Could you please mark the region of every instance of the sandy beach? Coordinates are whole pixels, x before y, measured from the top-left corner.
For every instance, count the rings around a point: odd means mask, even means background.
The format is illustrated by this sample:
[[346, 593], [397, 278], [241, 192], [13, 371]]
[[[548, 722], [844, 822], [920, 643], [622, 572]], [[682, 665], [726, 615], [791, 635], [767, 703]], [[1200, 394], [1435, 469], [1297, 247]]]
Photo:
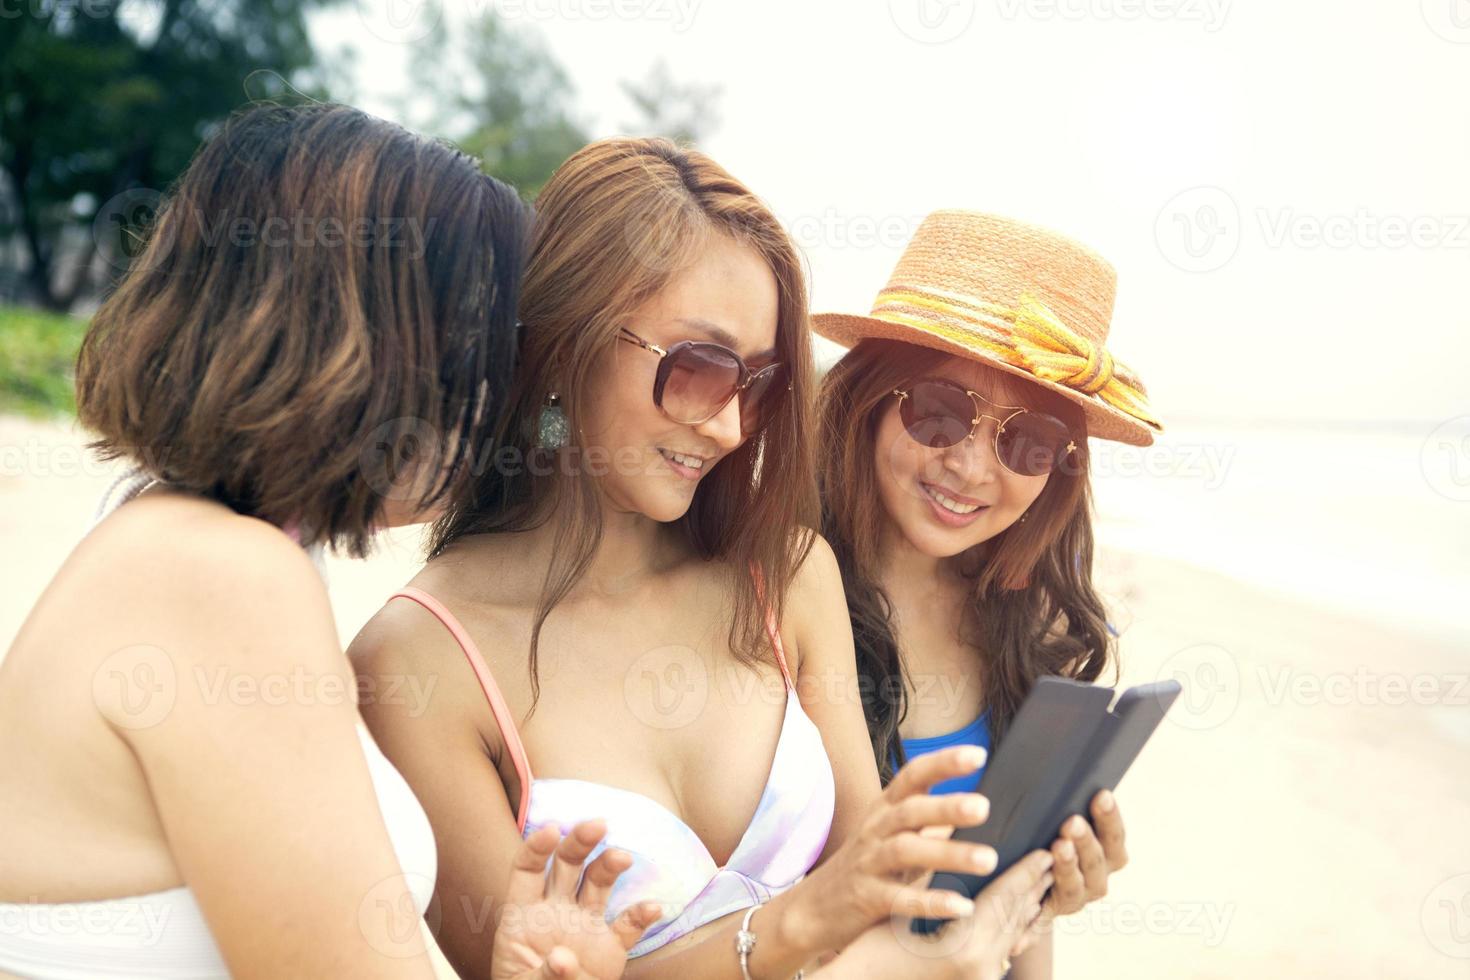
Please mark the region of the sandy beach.
[[[1287, 596], [1199, 566], [1131, 550], [1109, 540], [1103, 524], [1097, 582], [1110, 599], [1121, 631], [1124, 684], [1178, 675], [1189, 690], [1119, 790], [1133, 859], [1106, 899], [1058, 926], [1058, 977], [1210, 978], [1327, 976], [1343, 978], [1470, 978], [1470, 647], [1465, 632], [1428, 624], [1421, 629]], [[0, 416], [0, 651], [8, 646], [29, 607], [87, 524], [115, 469], [87, 460], [80, 435], [66, 425]], [[332, 599], [344, 643], [418, 564], [418, 530], [394, 534], [368, 562], [328, 560]]]

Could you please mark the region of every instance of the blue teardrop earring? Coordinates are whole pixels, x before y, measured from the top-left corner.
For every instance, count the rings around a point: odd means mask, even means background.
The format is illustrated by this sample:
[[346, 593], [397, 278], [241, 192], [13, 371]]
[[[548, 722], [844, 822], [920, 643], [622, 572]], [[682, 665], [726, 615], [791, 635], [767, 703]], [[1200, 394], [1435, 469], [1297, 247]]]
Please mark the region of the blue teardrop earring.
[[537, 448], [556, 450], [563, 448], [567, 444], [569, 433], [569, 426], [565, 413], [560, 404], [559, 395], [555, 392], [550, 392], [538, 416], [537, 423]]

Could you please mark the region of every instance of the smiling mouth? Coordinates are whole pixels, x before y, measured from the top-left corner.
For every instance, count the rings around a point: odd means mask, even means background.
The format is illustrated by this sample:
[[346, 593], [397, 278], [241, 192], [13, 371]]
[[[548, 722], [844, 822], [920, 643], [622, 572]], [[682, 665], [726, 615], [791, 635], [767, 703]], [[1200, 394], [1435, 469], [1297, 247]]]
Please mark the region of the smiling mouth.
[[692, 480], [697, 479], [701, 476], [709, 462], [706, 458], [676, 452], [659, 447], [657, 451], [679, 475]]
[[987, 505], [978, 502], [961, 500], [932, 485], [921, 482], [920, 486], [929, 498], [948, 512], [961, 516], [973, 514]]

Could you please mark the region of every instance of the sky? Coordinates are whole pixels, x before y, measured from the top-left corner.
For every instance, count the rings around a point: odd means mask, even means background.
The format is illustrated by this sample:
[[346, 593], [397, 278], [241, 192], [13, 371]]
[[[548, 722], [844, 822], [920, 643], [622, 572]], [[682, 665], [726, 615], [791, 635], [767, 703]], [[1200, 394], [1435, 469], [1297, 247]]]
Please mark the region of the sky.
[[[616, 135], [629, 113], [616, 84], [663, 58], [680, 81], [721, 85], [720, 125], [701, 147], [771, 204], [808, 258], [814, 311], [867, 312], [921, 216], [937, 208], [971, 208], [1045, 224], [1095, 247], [1117, 267], [1120, 282], [1108, 349], [1141, 374], [1164, 420], [1438, 423], [1470, 414], [1464, 368], [1470, 361], [1470, 166], [1470, 76], [1470, 0], [850, 0], [447, 0], [449, 25], [488, 10], [541, 33], [576, 85], [576, 104], [596, 136]], [[411, 90], [402, 43], [423, 30], [419, 0], [360, 0], [359, 6], [316, 15], [313, 34], [326, 52], [351, 44], [360, 57], [351, 101], [391, 117], [393, 98]]]

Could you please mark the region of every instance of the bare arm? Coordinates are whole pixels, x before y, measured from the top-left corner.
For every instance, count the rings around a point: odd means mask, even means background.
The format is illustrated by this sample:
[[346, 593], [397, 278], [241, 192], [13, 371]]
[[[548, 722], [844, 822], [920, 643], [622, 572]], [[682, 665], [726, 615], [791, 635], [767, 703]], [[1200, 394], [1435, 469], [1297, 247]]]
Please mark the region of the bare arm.
[[163, 552], [150, 534], [144, 562], [100, 593], [93, 613], [101, 626], [89, 632], [98, 649], [98, 674], [117, 669], [127, 684], [93, 684], [101, 719], [130, 747], [144, 773], [174, 861], [200, 905], [233, 977], [326, 976], [402, 978], [433, 976], [410, 895], [384, 826], [361, 745], [350, 669], [337, 641], [325, 589], [306, 557], [276, 530], [252, 520], [183, 511]]
[[427, 694], [424, 698], [363, 698], [362, 714], [379, 745], [409, 781], [431, 820], [439, 856], [435, 893], [439, 922], [437, 939], [448, 960], [464, 980], [487, 980], [491, 975], [494, 930], [521, 841], [511, 801], [495, 767], [504, 746], [478, 682], [454, 640], [437, 620], [412, 602], [390, 602], [351, 643], [348, 655], [360, 676], [373, 678], [370, 689], [413, 689], [412, 685], [394, 683], [412, 675]]

